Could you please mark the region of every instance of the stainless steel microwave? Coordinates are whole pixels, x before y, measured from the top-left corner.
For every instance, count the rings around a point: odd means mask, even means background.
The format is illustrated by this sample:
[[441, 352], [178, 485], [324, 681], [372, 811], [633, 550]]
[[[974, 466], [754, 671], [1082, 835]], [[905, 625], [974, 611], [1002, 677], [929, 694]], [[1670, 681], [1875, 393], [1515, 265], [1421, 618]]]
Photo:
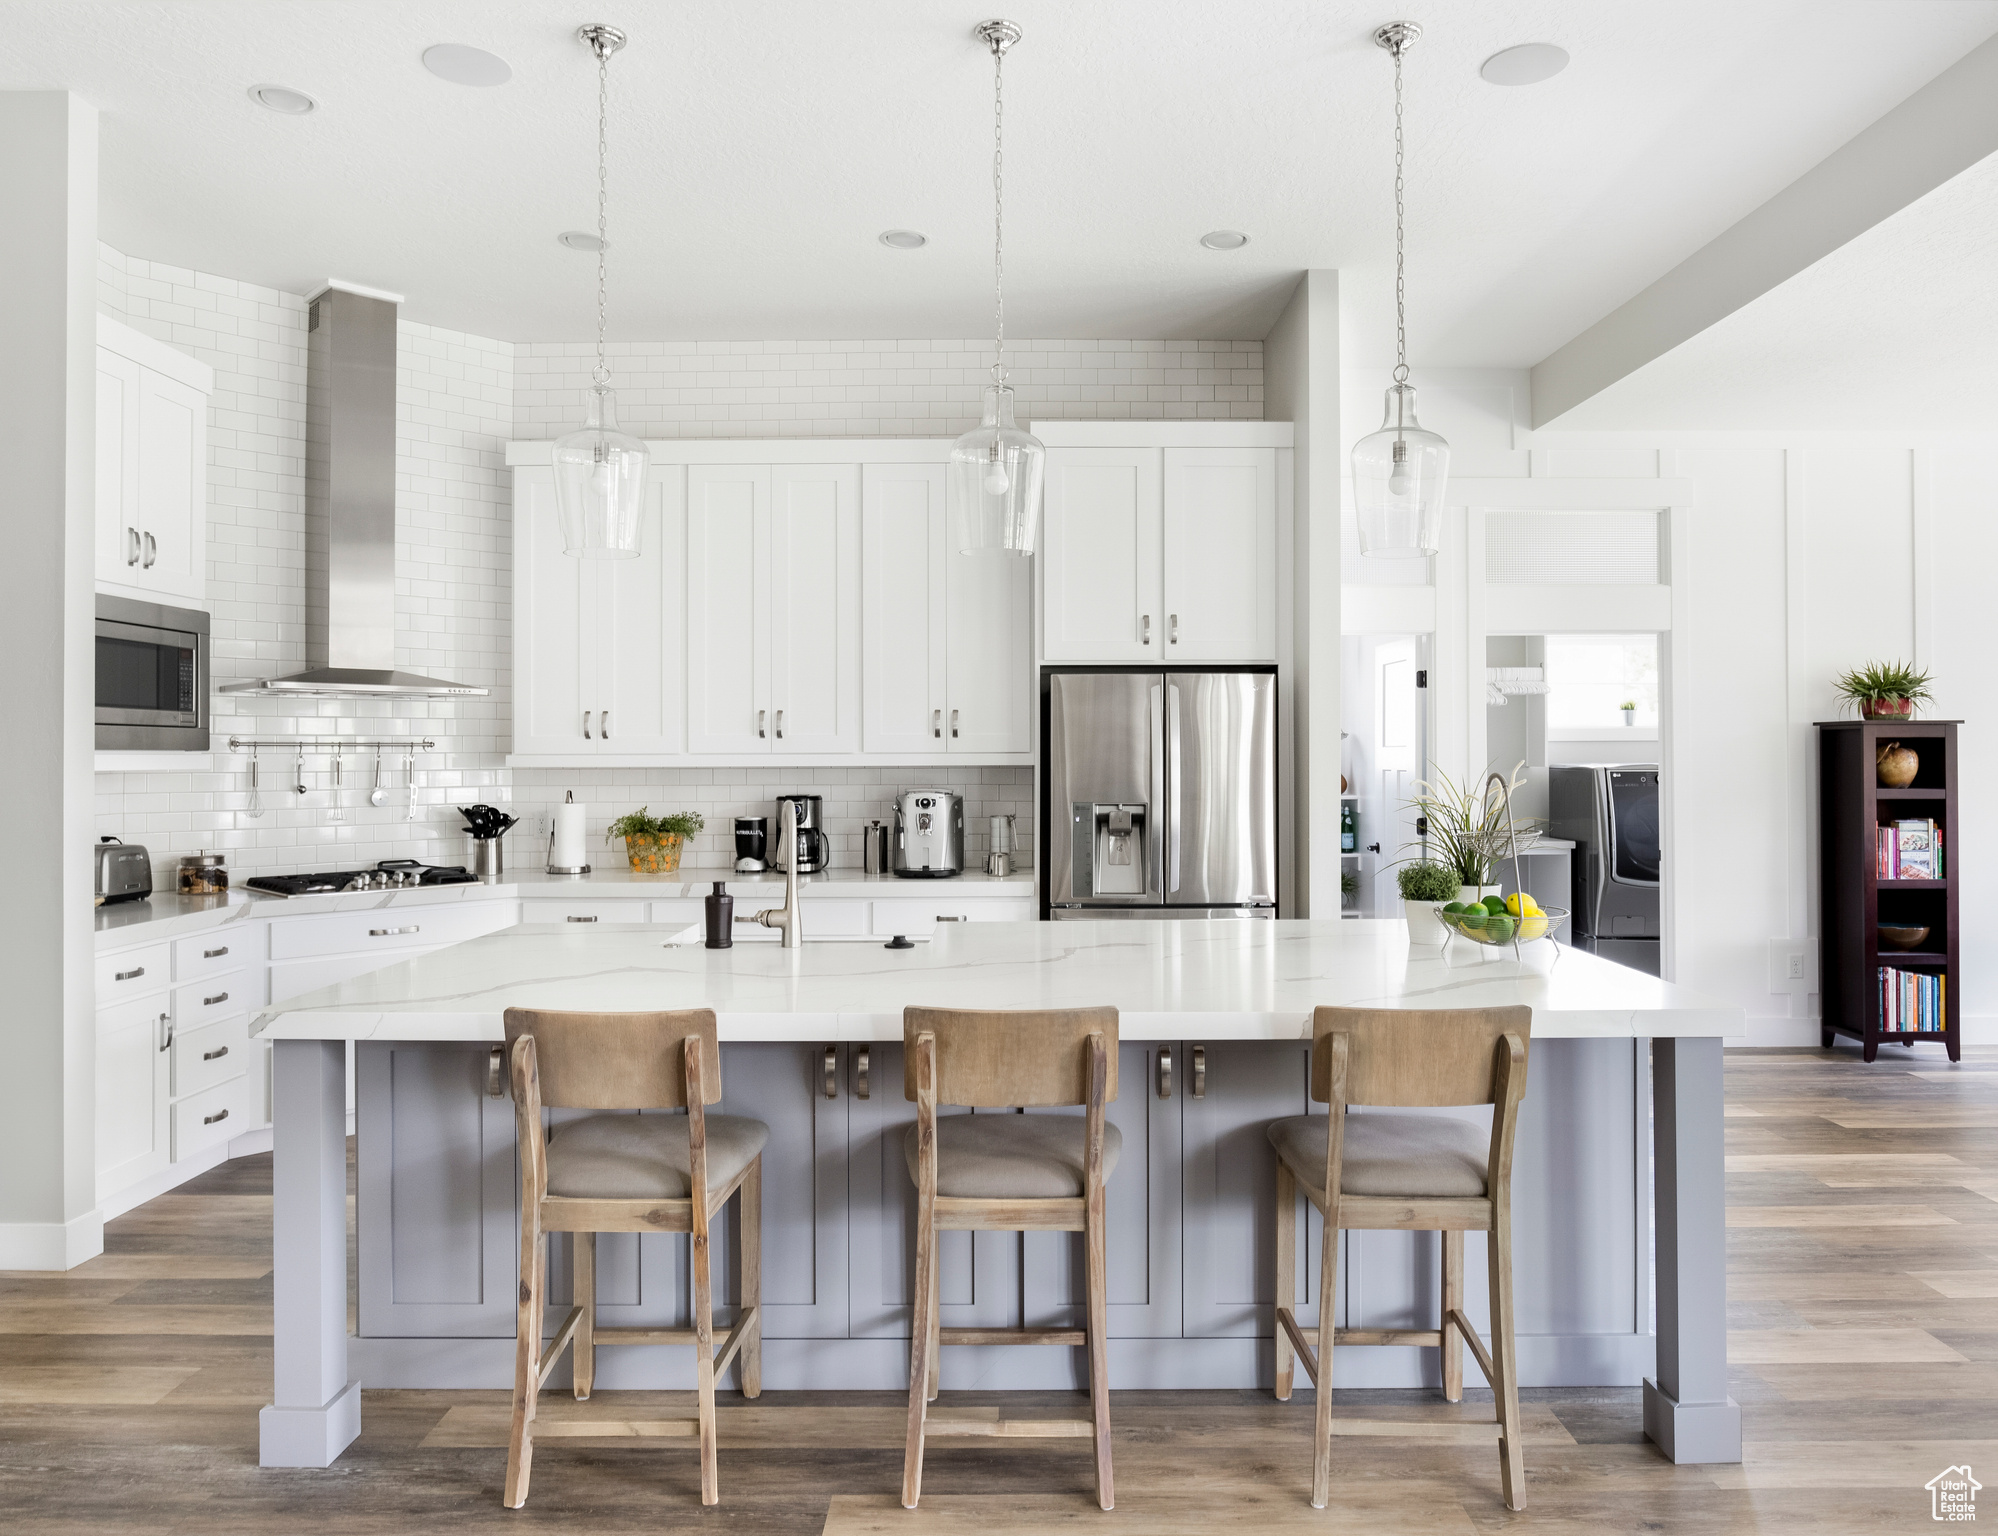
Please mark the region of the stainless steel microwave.
[[204, 751], [209, 750], [210, 622], [208, 613], [98, 594], [95, 601], [95, 747], [104, 750], [169, 750]]

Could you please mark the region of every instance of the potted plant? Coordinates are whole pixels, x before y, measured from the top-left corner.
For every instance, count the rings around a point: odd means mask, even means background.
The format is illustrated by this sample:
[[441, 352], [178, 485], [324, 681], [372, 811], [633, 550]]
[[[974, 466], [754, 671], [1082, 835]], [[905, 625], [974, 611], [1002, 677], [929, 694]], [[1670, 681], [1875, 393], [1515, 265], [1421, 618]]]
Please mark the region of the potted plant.
[[1623, 718], [1624, 727], [1633, 727], [1635, 722], [1636, 704], [1634, 700], [1626, 700], [1618, 706]]
[[[1459, 884], [1456, 900], [1470, 902], [1498, 893], [1497, 867], [1500, 860], [1529, 847], [1539, 834], [1536, 827], [1507, 819], [1506, 798], [1492, 789], [1457, 784], [1446, 775], [1436, 771], [1430, 781], [1417, 781], [1415, 797], [1407, 803], [1425, 823], [1429, 856], [1457, 877]], [[1525, 764], [1521, 762], [1507, 783], [1508, 793], [1516, 793], [1525, 781]]]
[[1911, 719], [1916, 705], [1930, 702], [1932, 695], [1928, 686], [1930, 674], [1898, 661], [1894, 663], [1870, 663], [1863, 667], [1845, 672], [1834, 680], [1834, 688], [1843, 703], [1854, 705], [1862, 719], [1903, 721]]
[[699, 812], [681, 812], [659, 817], [651, 816], [646, 806], [636, 812], [628, 813], [611, 822], [607, 830], [606, 843], [623, 838], [631, 871], [644, 874], [677, 874], [684, 845], [704, 828], [704, 818]]
[[1404, 864], [1395, 872], [1411, 946], [1440, 946], [1448, 937], [1435, 913], [1443, 904], [1457, 899], [1459, 881], [1454, 871], [1432, 860], [1416, 860]]

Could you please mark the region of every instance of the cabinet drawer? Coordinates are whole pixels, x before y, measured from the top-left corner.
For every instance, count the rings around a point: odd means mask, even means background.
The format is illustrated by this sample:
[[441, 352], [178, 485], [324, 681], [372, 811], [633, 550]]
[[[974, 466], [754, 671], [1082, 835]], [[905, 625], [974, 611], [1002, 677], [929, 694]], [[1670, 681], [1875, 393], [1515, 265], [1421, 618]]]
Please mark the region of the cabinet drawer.
[[261, 1005], [260, 988], [253, 985], [251, 972], [239, 971], [219, 974], [208, 979], [174, 989], [172, 1005], [176, 1030], [183, 1032], [199, 1029], [217, 1020]]
[[251, 1060], [247, 1013], [191, 1030], [176, 1027], [173, 1049], [172, 1092], [176, 1097], [185, 1097], [247, 1073]]
[[521, 921], [527, 923], [572, 923], [578, 926], [622, 924], [643, 924], [646, 920], [647, 902], [640, 900], [574, 901], [530, 900], [523, 902]]
[[96, 1001], [100, 1008], [164, 988], [171, 983], [172, 946], [165, 942], [96, 957], [94, 965]]
[[[683, 898], [675, 900], [652, 901], [649, 905], [648, 921], [654, 924], [681, 926], [704, 923], [705, 919], [704, 902], [700, 899]], [[738, 918], [753, 907], [738, 900], [733, 914]]]
[[430, 953], [441, 947], [432, 946], [271, 963], [269, 970], [269, 1004], [275, 1005], [308, 992]]
[[173, 978], [178, 984], [261, 964], [264, 958], [265, 923], [244, 922], [207, 934], [192, 935], [173, 942]]
[[517, 920], [518, 904], [510, 902], [484, 902], [473, 905], [424, 905], [273, 920], [270, 924], [270, 957], [272, 961], [366, 951], [389, 951], [457, 942], [508, 927]]
[[939, 921], [1024, 921], [1033, 919], [1034, 903], [1022, 900], [940, 898], [927, 901], [878, 901], [873, 904], [872, 932], [877, 935], [891, 936], [897, 934], [915, 937], [932, 936]]
[[226, 1140], [256, 1125], [254, 1081], [247, 1073], [173, 1104], [173, 1160], [177, 1162], [207, 1147]]

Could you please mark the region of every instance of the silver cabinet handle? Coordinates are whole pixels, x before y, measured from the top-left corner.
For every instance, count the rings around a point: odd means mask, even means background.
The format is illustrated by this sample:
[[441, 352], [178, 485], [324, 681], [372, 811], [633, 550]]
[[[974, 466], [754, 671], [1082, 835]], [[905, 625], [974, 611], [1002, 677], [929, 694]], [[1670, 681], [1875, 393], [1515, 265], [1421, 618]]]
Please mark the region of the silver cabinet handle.
[[592, 739], [591, 723], [591, 712], [587, 710], [583, 712], [583, 733], [586, 739]]
[[1179, 641], [1179, 620], [1177, 614], [1170, 614], [1169, 619], [1169, 629], [1168, 633], [1169, 643], [1176, 645]]
[[1141, 616], [1141, 627], [1142, 643], [1148, 646], [1151, 642], [1151, 617], [1148, 613]]
[[941, 739], [942, 733], [942, 710], [933, 710], [932, 732], [933, 738]]
[[937, 914], [934, 920], [939, 923], [946, 923], [965, 922], [969, 920], [967, 916], [962, 914], [956, 915]]
[[766, 728], [767, 710], [759, 709], [757, 713], [758, 725], [757, 732], [759, 739], [767, 739]]
[[1157, 1061], [1157, 1079], [1156, 1094], [1161, 1101], [1170, 1099], [1172, 1092], [1172, 1076], [1173, 1064], [1170, 1046], [1163, 1046], [1159, 1049]]
[[1192, 1048], [1192, 1080], [1191, 1093], [1194, 1098], [1204, 1098], [1206, 1091], [1206, 1060], [1204, 1046], [1197, 1045]]
[[213, 1051], [205, 1052], [201, 1059], [205, 1062], [222, 1058], [228, 1056], [230, 1048], [226, 1046], [222, 1046]]
[[202, 1124], [211, 1125], [227, 1119], [230, 1113], [229, 1109], [225, 1108], [212, 1115], [204, 1116]]
[[174, 1025], [170, 1014], [162, 1012], [157, 1020], [162, 1028], [162, 1041], [158, 1048], [161, 1053], [171, 1050], [174, 1039]]
[[576, 915], [567, 915], [565, 921], [571, 923], [595, 923], [599, 921], [599, 917], [595, 915], [580, 916]]
[[870, 1096], [870, 1052], [868, 1046], [862, 1045], [855, 1054], [856, 1077], [855, 1088], [856, 1097], [866, 1101]]
[[504, 1075], [504, 1049], [498, 1045], [490, 1049], [487, 1062], [487, 1071], [485, 1091], [487, 1096], [495, 1099], [503, 1097]]
[[776, 732], [776, 739], [784, 739], [784, 710], [780, 707], [776, 712], [775, 720]]
[[406, 926], [393, 928], [380, 928], [368, 930], [368, 936], [395, 936], [420, 932], [420, 925], [411, 924]]
[[157, 547], [155, 537], [148, 531], [144, 536], [145, 553], [142, 563], [143, 568], [150, 569], [156, 562]]
[[829, 1045], [824, 1048], [823, 1065], [823, 1093], [825, 1098], [829, 1100], [837, 1097], [837, 1046]]
[[609, 740], [608, 720], [609, 714], [608, 710], [599, 711], [599, 738], [603, 740]]
[[230, 995], [227, 991], [203, 998], [203, 1007], [211, 1007], [227, 1001]]
[[114, 973], [114, 981], [120, 982], [140, 977], [145, 974], [145, 967], [142, 966], [129, 971]]
[[126, 562], [128, 567], [137, 565], [140, 559], [141, 547], [141, 537], [139, 532], [136, 528], [128, 527], [127, 532], [128, 540]]
[[955, 739], [959, 737], [959, 719], [960, 711], [954, 707], [950, 712], [951, 737]]
[[203, 959], [211, 959], [226, 956], [230, 952], [227, 945], [219, 948], [210, 950], [203, 950]]

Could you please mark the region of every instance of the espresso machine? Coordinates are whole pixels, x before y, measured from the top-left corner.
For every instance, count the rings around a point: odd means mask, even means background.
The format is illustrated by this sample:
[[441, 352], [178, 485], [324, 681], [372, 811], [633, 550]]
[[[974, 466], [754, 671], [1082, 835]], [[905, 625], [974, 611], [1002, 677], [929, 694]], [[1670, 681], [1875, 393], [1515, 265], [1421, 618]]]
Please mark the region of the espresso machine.
[[942, 878], [963, 873], [963, 798], [951, 790], [926, 789], [903, 792], [896, 800], [892, 861], [893, 874], [911, 878]]
[[776, 813], [772, 820], [777, 827], [782, 826], [784, 804], [791, 801], [796, 807], [796, 849], [781, 848], [781, 835], [771, 835], [767, 856], [770, 867], [777, 870], [788, 870], [793, 856], [797, 861], [797, 874], [808, 875], [825, 870], [830, 864], [830, 841], [824, 830], [823, 797], [815, 795], [789, 795], [776, 797]]

